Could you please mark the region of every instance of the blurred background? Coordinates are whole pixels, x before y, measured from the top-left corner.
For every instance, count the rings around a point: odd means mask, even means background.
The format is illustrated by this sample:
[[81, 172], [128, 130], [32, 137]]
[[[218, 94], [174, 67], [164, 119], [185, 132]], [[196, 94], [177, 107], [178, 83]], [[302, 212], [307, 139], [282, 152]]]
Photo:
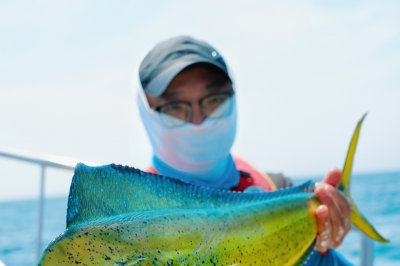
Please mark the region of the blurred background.
[[[40, 153], [71, 157], [101, 164], [117, 163], [142, 168], [148, 166], [151, 158], [151, 148], [138, 114], [136, 103], [136, 90], [137, 70], [142, 58], [157, 43], [171, 37], [184, 34], [207, 41], [217, 49], [227, 61], [235, 79], [239, 114], [238, 133], [233, 152], [264, 171], [280, 172], [292, 178], [321, 177], [333, 166], [342, 167], [350, 139], [357, 122], [365, 112], [369, 112], [362, 129], [353, 170], [357, 174], [400, 171], [400, 1], [326, 1], [235, 1], [231, 0], [211, 1], [207, 0], [191, 1], [77, 1], [66, 1], [0, 1], [0, 146]], [[0, 157], [0, 201], [31, 199], [38, 198], [40, 170], [37, 166]], [[72, 171], [47, 169], [46, 197], [67, 197]]]
[[[145, 54], [157, 43], [173, 36], [185, 34], [207, 41], [217, 48], [227, 61], [235, 78], [239, 111], [238, 134], [233, 151], [264, 171], [281, 172], [293, 178], [324, 174], [333, 166], [342, 167], [349, 142], [356, 123], [364, 113], [368, 112], [361, 134], [353, 172], [372, 172], [400, 170], [400, 15], [400, 3], [396, 1], [278, 1], [159, 1], [121, 1], [117, 4], [106, 1], [71, 1], [65, 2], [43, 1], [5, 1], [0, 4], [0, 145], [29, 151], [77, 158], [102, 164], [117, 163], [143, 168], [150, 164], [151, 148], [138, 114], [136, 103], [135, 83], [138, 67]], [[38, 190], [39, 167], [18, 163], [0, 157], [0, 200], [36, 197]], [[67, 195], [72, 174], [67, 171], [56, 171], [62, 178], [50, 178], [46, 186], [46, 195]]]
[[[369, 112], [362, 129], [353, 170], [355, 174], [354, 197], [360, 208], [386, 237], [391, 236], [391, 245], [375, 245], [378, 265], [396, 265], [400, 260], [400, 228], [400, 192], [400, 15], [400, 1], [326, 1], [236, 1], [230, 0], [112, 1], [0, 1], [0, 150], [10, 148], [37, 153], [69, 157], [101, 164], [117, 163], [143, 168], [149, 165], [152, 151], [137, 111], [135, 81], [140, 60], [157, 43], [171, 37], [184, 34], [209, 42], [224, 56], [235, 79], [239, 116], [237, 138], [232, 151], [263, 171], [281, 173], [299, 182], [309, 178], [320, 179], [333, 166], [342, 167], [353, 129], [364, 113]], [[0, 157], [0, 260], [9, 265], [34, 265], [37, 238], [38, 200], [41, 170], [39, 166]], [[66, 202], [73, 171], [46, 168], [45, 203], [42, 248], [65, 228]], [[356, 264], [359, 260], [359, 236], [351, 233], [340, 251]]]

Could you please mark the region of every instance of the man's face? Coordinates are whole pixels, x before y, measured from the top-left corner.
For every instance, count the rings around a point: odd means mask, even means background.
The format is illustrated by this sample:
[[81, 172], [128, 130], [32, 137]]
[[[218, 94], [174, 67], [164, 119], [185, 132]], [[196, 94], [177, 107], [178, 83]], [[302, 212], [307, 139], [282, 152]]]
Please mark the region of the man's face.
[[175, 77], [161, 96], [156, 97], [146, 93], [146, 96], [149, 103], [150, 107], [155, 108], [170, 103], [178, 101], [183, 101], [190, 102], [192, 107], [190, 122], [197, 125], [201, 124], [206, 118], [206, 117], [203, 113], [199, 104], [199, 100], [203, 99], [209, 95], [220, 92], [229, 92], [233, 91], [231, 82], [223, 72], [210, 65], [205, 63], [201, 63], [190, 66], [186, 68]]

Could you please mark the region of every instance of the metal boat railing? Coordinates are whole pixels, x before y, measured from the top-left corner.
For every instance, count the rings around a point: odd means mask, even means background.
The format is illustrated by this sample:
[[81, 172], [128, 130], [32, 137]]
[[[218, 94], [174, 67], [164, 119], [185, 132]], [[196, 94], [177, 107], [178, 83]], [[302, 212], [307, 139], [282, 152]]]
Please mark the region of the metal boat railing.
[[40, 181], [39, 210], [38, 211], [38, 229], [37, 234], [36, 255], [37, 261], [41, 253], [41, 248], [43, 225], [43, 220], [44, 198], [45, 176], [45, 170], [47, 167], [51, 167], [60, 169], [73, 170], [78, 162], [83, 162], [88, 165], [97, 165], [93, 163], [72, 158], [41, 154], [4, 147], [0, 147], [0, 156], [20, 161], [32, 163], [40, 166], [41, 170]]
[[[20, 161], [28, 162], [39, 165], [41, 169], [39, 204], [38, 217], [38, 225], [36, 253], [36, 258], [38, 260], [42, 251], [41, 248], [43, 224], [44, 189], [45, 185], [45, 171], [46, 167], [50, 167], [62, 169], [73, 170], [78, 162], [82, 162], [88, 165], [97, 165], [95, 163], [84, 161], [73, 158], [29, 152], [0, 146], [0, 156]], [[360, 257], [362, 266], [373, 266], [373, 250], [372, 241], [361, 232], [361, 246]]]

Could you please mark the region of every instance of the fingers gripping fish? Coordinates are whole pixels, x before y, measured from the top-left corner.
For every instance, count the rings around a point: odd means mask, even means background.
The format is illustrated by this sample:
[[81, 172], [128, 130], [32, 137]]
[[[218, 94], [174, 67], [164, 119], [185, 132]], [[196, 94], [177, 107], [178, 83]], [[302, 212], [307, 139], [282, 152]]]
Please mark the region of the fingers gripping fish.
[[[67, 214], [67, 230], [51, 242], [42, 255], [38, 263], [39, 266], [56, 265], [301, 265], [313, 250], [317, 233], [315, 210], [320, 204], [313, 192], [315, 185], [310, 181], [299, 186], [267, 193], [240, 193], [190, 185], [173, 178], [146, 173], [134, 168], [115, 165], [94, 167], [78, 164], [75, 171], [70, 190]], [[368, 222], [359, 212], [351, 199], [349, 190], [351, 170], [360, 129], [364, 116], [358, 123], [351, 142], [345, 163], [342, 180], [339, 188], [350, 201], [352, 210], [351, 219], [353, 224], [370, 237], [381, 242], [387, 242]]]

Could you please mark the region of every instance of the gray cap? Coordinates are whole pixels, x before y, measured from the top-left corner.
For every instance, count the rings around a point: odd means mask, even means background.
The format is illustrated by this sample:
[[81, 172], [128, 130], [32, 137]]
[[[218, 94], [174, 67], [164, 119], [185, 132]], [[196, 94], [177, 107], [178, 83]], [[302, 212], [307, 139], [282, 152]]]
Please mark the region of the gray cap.
[[144, 91], [154, 96], [160, 96], [165, 90], [175, 76], [185, 68], [193, 64], [200, 63], [209, 63], [218, 67], [229, 77], [227, 67], [221, 55], [211, 46], [205, 42], [194, 39], [188, 36], [179, 36], [167, 40], [156, 45], [146, 56], [143, 60], [140, 66], [139, 73], [140, 81]]

